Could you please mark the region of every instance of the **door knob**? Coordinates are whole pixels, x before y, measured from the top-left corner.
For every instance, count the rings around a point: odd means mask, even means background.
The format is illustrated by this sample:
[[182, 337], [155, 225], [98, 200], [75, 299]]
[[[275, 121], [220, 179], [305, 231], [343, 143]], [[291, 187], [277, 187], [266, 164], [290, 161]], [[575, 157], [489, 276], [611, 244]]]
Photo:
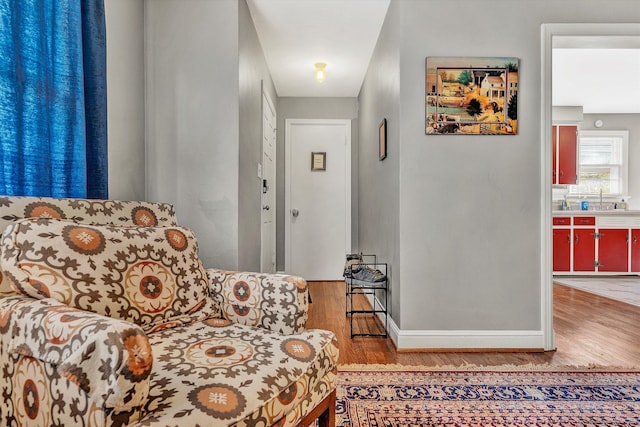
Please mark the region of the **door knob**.
[[294, 208], [294, 210], [293, 208], [291, 212], [293, 216], [294, 217], [298, 217], [299, 213], [299, 210]]

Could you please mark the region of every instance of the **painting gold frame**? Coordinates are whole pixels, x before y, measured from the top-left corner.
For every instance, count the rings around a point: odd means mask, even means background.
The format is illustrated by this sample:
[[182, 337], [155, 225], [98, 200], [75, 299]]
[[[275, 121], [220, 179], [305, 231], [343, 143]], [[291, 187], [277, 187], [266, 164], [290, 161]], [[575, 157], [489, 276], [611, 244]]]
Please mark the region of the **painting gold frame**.
[[425, 133], [437, 135], [515, 135], [518, 131], [518, 116], [517, 111], [519, 79], [518, 73], [519, 59], [514, 57], [427, 57], [425, 77]]

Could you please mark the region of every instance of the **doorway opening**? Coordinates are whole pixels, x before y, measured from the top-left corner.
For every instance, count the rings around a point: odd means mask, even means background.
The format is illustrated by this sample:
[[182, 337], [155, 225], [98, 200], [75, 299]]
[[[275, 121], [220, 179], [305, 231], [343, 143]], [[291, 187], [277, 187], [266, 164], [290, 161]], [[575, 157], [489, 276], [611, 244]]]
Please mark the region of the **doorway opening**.
[[629, 38], [637, 38], [640, 34], [640, 24], [577, 24], [543, 24], [541, 30], [541, 73], [542, 77], [541, 92], [541, 133], [542, 137], [541, 160], [542, 167], [540, 180], [541, 190], [541, 270], [542, 283], [541, 290], [542, 315], [541, 323], [545, 338], [545, 350], [555, 350], [555, 342], [553, 328], [553, 295], [552, 232], [552, 63], [552, 54], [555, 43], [562, 39], [573, 39], [577, 42], [585, 42], [600, 43], [605, 46], [608, 39], [618, 41]]

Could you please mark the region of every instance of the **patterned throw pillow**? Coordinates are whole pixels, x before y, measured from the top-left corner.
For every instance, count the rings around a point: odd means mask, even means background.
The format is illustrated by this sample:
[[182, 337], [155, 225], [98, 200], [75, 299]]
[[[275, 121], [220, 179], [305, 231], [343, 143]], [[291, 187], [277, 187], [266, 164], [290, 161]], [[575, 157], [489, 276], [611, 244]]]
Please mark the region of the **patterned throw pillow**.
[[198, 256], [196, 239], [191, 231], [180, 226], [162, 227], [136, 227], [105, 225], [88, 225], [59, 220], [41, 219], [21, 219], [6, 228], [2, 240], [2, 271], [16, 291], [38, 299], [53, 298], [69, 306], [136, 323], [147, 331], [188, 323], [206, 318], [219, 316], [219, 308], [207, 295], [207, 276]]
[[[102, 225], [106, 224], [130, 226], [177, 226], [177, 220], [173, 206], [167, 203], [140, 201], [129, 201], [64, 198], [17, 196], [0, 196], [0, 234], [11, 222], [26, 218], [43, 218], [64, 219], [78, 223]], [[14, 293], [8, 282], [2, 280], [2, 274], [0, 271], [0, 298]]]

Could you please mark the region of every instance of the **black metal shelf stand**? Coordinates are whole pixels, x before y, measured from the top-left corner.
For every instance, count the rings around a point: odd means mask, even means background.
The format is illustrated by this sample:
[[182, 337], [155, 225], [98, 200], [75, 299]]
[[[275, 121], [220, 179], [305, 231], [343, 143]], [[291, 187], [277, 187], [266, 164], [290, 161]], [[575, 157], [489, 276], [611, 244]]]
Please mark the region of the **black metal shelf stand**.
[[[388, 319], [388, 313], [387, 309], [388, 299], [388, 263], [378, 263], [376, 254], [364, 254], [360, 253], [356, 262], [345, 267], [346, 307], [346, 315], [349, 317], [351, 338], [358, 336], [377, 337], [387, 337]], [[371, 315], [374, 322], [379, 322], [384, 326], [382, 331], [378, 333], [370, 332], [375, 329], [369, 328], [369, 332], [354, 332], [353, 324], [355, 315]], [[372, 281], [360, 280], [354, 277], [354, 271], [359, 268], [368, 268], [379, 271], [384, 274], [384, 280], [375, 282]], [[369, 300], [371, 304], [371, 308], [354, 309], [353, 297], [357, 295], [362, 295]], [[379, 318], [384, 316], [384, 322]], [[377, 329], [381, 329], [382, 327], [378, 325]]]

